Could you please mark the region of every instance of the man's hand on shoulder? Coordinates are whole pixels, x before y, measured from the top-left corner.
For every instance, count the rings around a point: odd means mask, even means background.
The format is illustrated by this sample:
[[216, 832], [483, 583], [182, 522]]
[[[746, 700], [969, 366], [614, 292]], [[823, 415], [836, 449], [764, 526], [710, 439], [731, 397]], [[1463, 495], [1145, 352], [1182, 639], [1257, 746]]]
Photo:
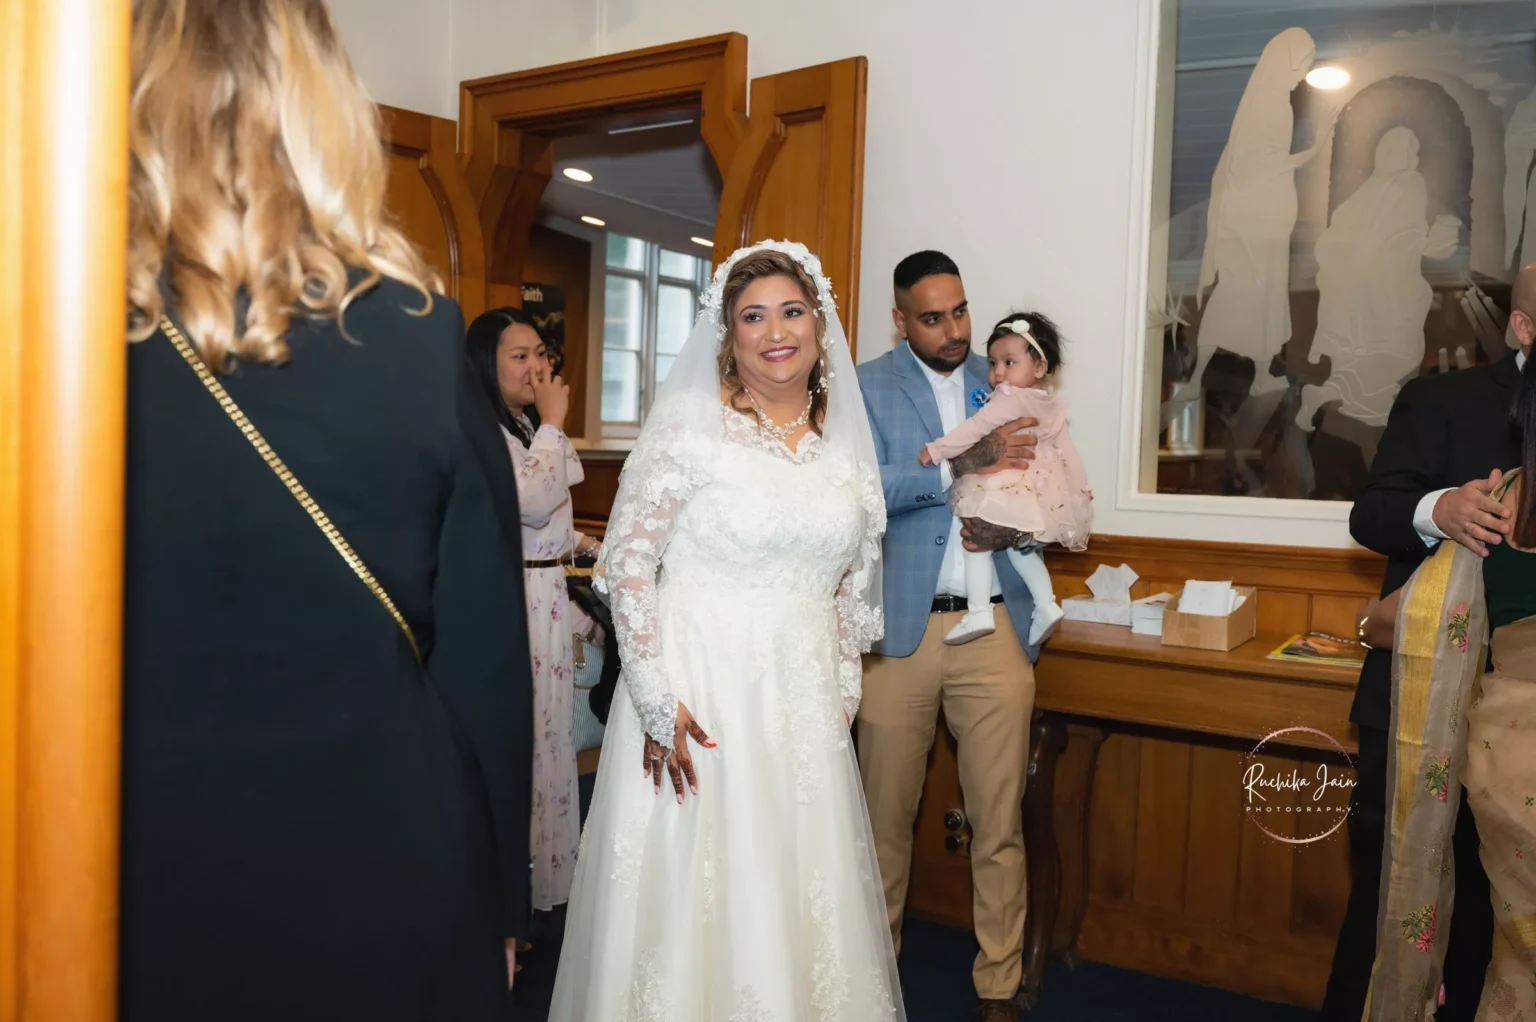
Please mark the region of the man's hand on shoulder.
[[1442, 494], [1435, 504], [1433, 515], [1434, 524], [1451, 539], [1483, 557], [1488, 555], [1488, 546], [1498, 544], [1510, 531], [1510, 510], [1490, 495], [1502, 483], [1502, 473], [1496, 468], [1487, 479], [1477, 479]]

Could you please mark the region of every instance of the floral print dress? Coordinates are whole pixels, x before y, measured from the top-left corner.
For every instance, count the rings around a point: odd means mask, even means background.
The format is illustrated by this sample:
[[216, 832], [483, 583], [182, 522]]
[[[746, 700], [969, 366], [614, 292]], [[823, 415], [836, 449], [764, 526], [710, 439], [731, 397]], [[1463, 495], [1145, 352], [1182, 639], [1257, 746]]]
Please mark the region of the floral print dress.
[[[525, 568], [529, 640], [532, 657], [535, 731], [534, 740], [531, 840], [533, 908], [546, 912], [568, 901], [580, 832], [577, 766], [573, 735], [574, 686], [572, 628], [563, 566]], [[535, 431], [529, 447], [509, 431], [502, 429], [516, 473], [524, 555], [527, 561], [557, 560], [569, 556], [578, 538], [574, 530], [570, 487], [585, 478], [580, 461], [564, 432], [545, 424]]]

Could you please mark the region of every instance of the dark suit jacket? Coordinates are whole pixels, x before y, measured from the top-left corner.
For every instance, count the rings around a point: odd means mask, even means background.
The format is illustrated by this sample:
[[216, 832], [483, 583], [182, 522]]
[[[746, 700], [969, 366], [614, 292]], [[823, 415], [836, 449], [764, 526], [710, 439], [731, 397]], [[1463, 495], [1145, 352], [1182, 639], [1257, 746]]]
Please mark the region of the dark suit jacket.
[[[1413, 527], [1417, 505], [1425, 494], [1487, 476], [1495, 468], [1508, 471], [1519, 463], [1518, 451], [1510, 428], [1509, 411], [1521, 377], [1513, 353], [1496, 364], [1408, 381], [1397, 397], [1364, 488], [1355, 501], [1350, 519], [1350, 533], [1358, 543], [1389, 558], [1381, 595], [1399, 589], [1431, 551]], [[1390, 725], [1391, 661], [1389, 652], [1377, 650], [1367, 654], [1350, 717], [1358, 725], [1386, 730]]]
[[[412, 315], [422, 298], [402, 284], [386, 279], [348, 307], [343, 337], [336, 323], [294, 318], [286, 366], [239, 364], [223, 383], [387, 590], [421, 642], [426, 683], [398, 627], [160, 334], [130, 346], [123, 720], [123, 1019], [218, 1018], [230, 1022], [302, 1015], [379, 1020], [500, 1018], [506, 995], [502, 937], [527, 932], [533, 712], [515, 492], [508, 456], [483, 395], [466, 383], [459, 307], [440, 297], [429, 316]], [[264, 963], [259, 982], [248, 974], [252, 960]]]

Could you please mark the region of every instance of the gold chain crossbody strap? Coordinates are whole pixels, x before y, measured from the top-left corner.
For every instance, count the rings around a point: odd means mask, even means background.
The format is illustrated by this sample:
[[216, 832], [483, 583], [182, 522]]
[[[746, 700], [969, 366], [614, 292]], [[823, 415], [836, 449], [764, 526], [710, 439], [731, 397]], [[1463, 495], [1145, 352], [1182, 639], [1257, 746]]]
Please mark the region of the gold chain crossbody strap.
[[411, 628], [391, 598], [353, 548], [244, 413], [200, 357], [195, 349], [171, 320], [162, 314], [160, 327], [209, 392], [305, 511], [331, 544], [392, 617], [409, 643], [418, 665], [422, 663], [420, 648]]

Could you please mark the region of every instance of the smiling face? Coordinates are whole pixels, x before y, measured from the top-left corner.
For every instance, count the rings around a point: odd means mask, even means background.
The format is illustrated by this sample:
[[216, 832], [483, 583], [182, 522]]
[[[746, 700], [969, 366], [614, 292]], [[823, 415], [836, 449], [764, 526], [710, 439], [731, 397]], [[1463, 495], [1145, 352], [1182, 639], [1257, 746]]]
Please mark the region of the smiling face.
[[741, 381], [750, 389], [757, 392], [783, 389], [792, 384], [804, 390], [821, 353], [817, 337], [817, 321], [812, 300], [795, 278], [783, 275], [758, 277], [741, 290], [731, 309], [731, 349]]

